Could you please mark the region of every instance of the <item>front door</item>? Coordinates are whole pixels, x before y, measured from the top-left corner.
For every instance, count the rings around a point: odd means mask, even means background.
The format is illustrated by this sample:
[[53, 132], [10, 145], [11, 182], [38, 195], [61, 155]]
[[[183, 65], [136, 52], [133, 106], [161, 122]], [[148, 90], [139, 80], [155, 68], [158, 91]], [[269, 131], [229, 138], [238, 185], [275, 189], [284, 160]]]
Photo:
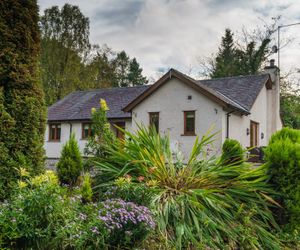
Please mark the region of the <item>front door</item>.
[[252, 121], [250, 121], [250, 147], [258, 147], [259, 145], [259, 141], [258, 143], [259, 137], [258, 139], [259, 131], [259, 123]]

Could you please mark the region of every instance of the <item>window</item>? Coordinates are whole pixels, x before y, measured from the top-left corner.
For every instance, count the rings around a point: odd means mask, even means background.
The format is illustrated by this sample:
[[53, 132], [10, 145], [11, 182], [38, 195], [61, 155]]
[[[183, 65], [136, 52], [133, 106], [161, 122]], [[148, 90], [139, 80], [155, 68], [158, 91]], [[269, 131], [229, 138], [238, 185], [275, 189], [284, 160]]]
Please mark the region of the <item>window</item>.
[[184, 135], [195, 135], [195, 111], [184, 111]]
[[50, 124], [49, 127], [49, 141], [60, 141], [61, 137], [61, 124]]
[[116, 128], [116, 137], [121, 140], [123, 140], [125, 136], [123, 131], [119, 130], [120, 127], [121, 129], [125, 130], [125, 122], [118, 122], [113, 125], [118, 126], [114, 128]]
[[259, 123], [252, 121], [250, 121], [250, 147], [257, 147], [259, 143], [258, 142], [259, 138], [258, 140], [259, 130]]
[[91, 123], [82, 123], [82, 139], [87, 139], [88, 137], [92, 135]]
[[159, 112], [150, 112], [149, 115], [149, 124], [152, 128], [153, 125], [158, 133], [159, 131]]

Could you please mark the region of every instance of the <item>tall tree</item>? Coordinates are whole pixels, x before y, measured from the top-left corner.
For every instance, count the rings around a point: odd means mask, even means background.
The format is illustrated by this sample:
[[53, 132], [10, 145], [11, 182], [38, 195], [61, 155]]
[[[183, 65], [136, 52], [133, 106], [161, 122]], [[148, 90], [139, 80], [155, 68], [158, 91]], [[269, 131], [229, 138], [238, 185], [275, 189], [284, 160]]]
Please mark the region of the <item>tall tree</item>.
[[147, 78], [142, 75], [142, 69], [136, 59], [137, 58], [133, 58], [130, 63], [129, 67], [128, 80], [130, 83], [130, 84], [134, 86], [147, 84], [148, 82]]
[[89, 33], [89, 19], [82, 14], [78, 6], [73, 6], [66, 3], [61, 10], [56, 6], [50, 8], [45, 10], [44, 14], [41, 18], [41, 29], [42, 41], [41, 45], [42, 49], [41, 59], [42, 77], [43, 84], [46, 94], [46, 98], [47, 104], [51, 104], [72, 91], [80, 88], [82, 84], [80, 76], [85, 69], [84, 61], [90, 50]]
[[255, 40], [247, 41], [245, 46], [240, 46], [238, 42], [234, 42], [233, 35], [230, 29], [226, 29], [224, 38], [222, 36], [222, 42], [217, 55], [215, 59], [211, 60], [211, 69], [210, 76], [213, 78], [231, 76], [238, 75], [242, 75], [257, 74], [261, 69], [262, 65], [266, 60], [268, 52], [268, 46], [270, 42], [270, 33], [267, 33], [266, 37], [260, 41]]
[[226, 29], [225, 31], [225, 35], [222, 39], [221, 46], [219, 47], [219, 51], [215, 59], [215, 61], [213, 65], [213, 70], [211, 73], [211, 77], [214, 78], [221, 77], [225, 75], [227, 76], [231, 76], [235, 74], [236, 72], [236, 59], [237, 61], [236, 54], [236, 49], [234, 44], [233, 35], [232, 31], [230, 29]]
[[[0, 5], [0, 91], [0, 113], [1, 118], [0, 127], [0, 146], [10, 160], [15, 162], [15, 167], [24, 167], [33, 174], [43, 171], [44, 165], [44, 152], [43, 147], [45, 123], [45, 109], [43, 92], [39, 82], [38, 67], [38, 60], [40, 45], [38, 22], [39, 18], [38, 13], [38, 8], [36, 0], [18, 1], [20, 0], [1, 0]], [[1, 153], [0, 158], [0, 168], [2, 168], [1, 164], [4, 157]], [[5, 174], [8, 175], [15, 170], [13, 168]], [[3, 179], [2, 172], [0, 177]]]
[[148, 81], [147, 78], [142, 75], [142, 69], [136, 59], [137, 58], [133, 58], [132, 61], [128, 55], [127, 55], [125, 51], [120, 51], [122, 52], [117, 53], [116, 57], [112, 60], [112, 62], [114, 69], [115, 75], [114, 86], [125, 87], [131, 86], [142, 85], [147, 84]]
[[128, 75], [130, 61], [129, 57], [126, 53], [125, 51], [122, 51], [117, 54], [117, 56], [113, 60], [114, 69], [116, 77], [115, 79], [114, 86], [125, 87], [129, 86]]

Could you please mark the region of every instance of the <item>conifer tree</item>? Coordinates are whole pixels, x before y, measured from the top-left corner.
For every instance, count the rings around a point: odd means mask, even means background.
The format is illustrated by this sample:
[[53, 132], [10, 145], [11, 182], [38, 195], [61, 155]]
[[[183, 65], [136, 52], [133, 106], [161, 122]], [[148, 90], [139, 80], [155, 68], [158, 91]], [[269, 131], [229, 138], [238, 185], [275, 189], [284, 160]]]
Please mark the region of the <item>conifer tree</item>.
[[230, 76], [235, 75], [236, 69], [236, 51], [233, 39], [233, 34], [230, 29], [226, 29], [225, 31], [225, 35], [222, 39], [221, 45], [219, 49], [219, 51], [216, 58], [215, 59], [214, 71], [211, 73], [211, 77], [214, 78], [225, 76]]
[[[37, 0], [31, 0], [23, 1], [15, 0], [0, 0], [0, 88], [2, 93], [2, 97], [0, 103], [1, 118], [0, 127], [1, 134], [0, 139], [0, 144], [8, 156], [11, 162], [14, 161], [14, 167], [23, 167], [33, 174], [41, 173], [44, 167], [44, 152], [43, 148], [45, 121], [45, 111], [43, 91], [42, 91], [39, 80], [38, 67], [39, 45], [40, 44], [38, 22], [39, 18]], [[0, 168], [8, 167], [1, 164], [4, 158], [2, 154], [0, 156]], [[13, 166], [10, 171], [6, 171], [8, 176], [13, 170]], [[4, 115], [4, 120], [1, 119]]]
[[133, 58], [130, 63], [129, 67], [128, 80], [130, 83], [130, 84], [134, 86], [147, 84], [148, 82], [147, 78], [142, 75], [142, 69], [136, 59], [137, 58]]
[[233, 38], [233, 34], [230, 29], [226, 29], [225, 34], [222, 38], [221, 46], [217, 55], [212, 61], [212, 70], [210, 74], [212, 78], [224, 77], [242, 75], [246, 75], [257, 74], [261, 69], [262, 65], [266, 60], [268, 52], [268, 46], [270, 42], [270, 34], [272, 34], [272, 31], [267, 32], [266, 37], [259, 42], [252, 40], [246, 43], [244, 47], [240, 46]]

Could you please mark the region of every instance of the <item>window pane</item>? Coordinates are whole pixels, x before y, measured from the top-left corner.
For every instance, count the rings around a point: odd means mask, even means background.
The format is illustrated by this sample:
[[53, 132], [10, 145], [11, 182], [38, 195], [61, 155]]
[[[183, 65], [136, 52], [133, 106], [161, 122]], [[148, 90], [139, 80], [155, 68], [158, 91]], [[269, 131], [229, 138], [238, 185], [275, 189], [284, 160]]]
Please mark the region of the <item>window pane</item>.
[[55, 140], [55, 126], [52, 125], [50, 131], [50, 140]]
[[82, 134], [83, 138], [87, 138], [87, 137], [91, 136], [91, 124], [83, 124], [83, 136]]
[[49, 126], [50, 133], [49, 136], [49, 140], [60, 140], [61, 136], [61, 125], [59, 124], [52, 124], [50, 125]]
[[56, 139], [59, 140], [61, 139], [61, 126], [59, 125], [57, 126]]
[[186, 112], [185, 113], [185, 132], [191, 133], [195, 133], [195, 112], [193, 111], [188, 111]]

